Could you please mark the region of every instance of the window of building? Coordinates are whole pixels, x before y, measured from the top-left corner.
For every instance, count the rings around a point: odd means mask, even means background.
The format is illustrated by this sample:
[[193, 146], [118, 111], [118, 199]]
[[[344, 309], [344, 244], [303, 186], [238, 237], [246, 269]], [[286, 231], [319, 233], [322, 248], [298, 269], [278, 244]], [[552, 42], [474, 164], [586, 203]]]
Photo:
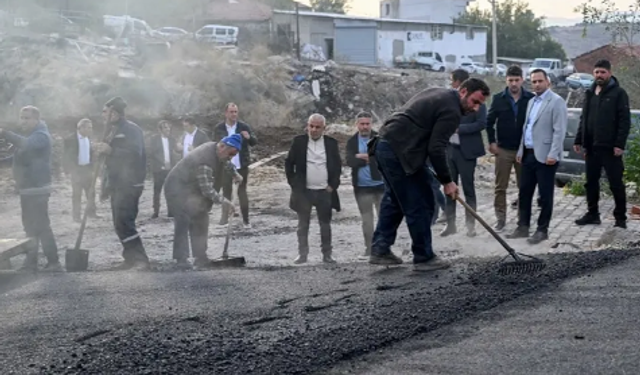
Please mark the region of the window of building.
[[474, 38], [474, 31], [472, 27], [468, 27], [466, 30], [466, 39], [469, 40], [473, 40]]
[[390, 15], [390, 12], [391, 8], [389, 3], [386, 3], [385, 6], [385, 14], [386, 16]]
[[441, 25], [432, 25], [431, 32], [431, 39], [434, 40], [442, 40], [443, 38], [443, 31]]

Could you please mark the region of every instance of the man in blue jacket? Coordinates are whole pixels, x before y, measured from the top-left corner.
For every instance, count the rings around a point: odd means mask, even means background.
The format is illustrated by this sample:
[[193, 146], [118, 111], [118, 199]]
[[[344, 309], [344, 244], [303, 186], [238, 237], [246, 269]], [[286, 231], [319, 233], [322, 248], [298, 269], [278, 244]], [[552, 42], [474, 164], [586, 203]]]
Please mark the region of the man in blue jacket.
[[41, 121], [39, 110], [31, 105], [20, 109], [20, 124], [22, 129], [27, 136], [25, 137], [6, 130], [0, 129], [0, 137], [17, 147], [13, 159], [13, 174], [19, 190], [23, 225], [26, 235], [33, 239], [23, 267], [24, 270], [37, 270], [37, 256], [39, 244], [41, 244], [48, 262], [44, 269], [46, 271], [61, 271], [62, 267], [59, 262], [57, 245], [50, 224], [48, 209], [48, 204], [51, 191], [51, 165], [52, 141], [47, 126]]
[[[478, 158], [486, 154], [482, 137], [482, 132], [486, 126], [487, 108], [483, 103], [476, 112], [462, 116], [459, 126], [455, 133], [451, 136], [447, 150], [448, 163], [452, 179], [457, 184], [460, 177], [466, 202], [475, 210], [476, 209], [475, 172]], [[456, 233], [456, 211], [457, 201], [450, 199], [446, 199], [445, 213], [447, 225], [440, 235], [445, 237]], [[463, 82], [469, 79], [469, 73], [462, 69], [452, 71], [451, 78], [452, 88], [458, 89]], [[475, 237], [475, 219], [470, 213], [466, 212], [467, 237]]]
[[135, 221], [137, 217], [139, 200], [143, 191], [146, 174], [146, 157], [143, 133], [139, 126], [125, 119], [125, 109], [127, 105], [121, 97], [115, 97], [107, 102], [103, 109], [103, 118], [106, 125], [111, 127], [111, 133], [108, 137], [108, 143], [100, 143], [96, 145], [96, 150], [100, 153], [106, 155], [106, 178], [104, 190], [111, 200], [112, 216], [115, 230], [123, 246], [123, 253], [124, 262], [119, 269], [146, 269], [149, 265], [148, 257], [137, 229]]

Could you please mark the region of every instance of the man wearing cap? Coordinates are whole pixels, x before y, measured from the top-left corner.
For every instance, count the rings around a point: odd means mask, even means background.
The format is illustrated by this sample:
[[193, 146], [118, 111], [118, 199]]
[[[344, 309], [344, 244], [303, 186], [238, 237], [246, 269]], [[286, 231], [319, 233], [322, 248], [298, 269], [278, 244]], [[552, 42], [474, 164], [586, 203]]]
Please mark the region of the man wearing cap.
[[106, 155], [105, 163], [106, 171], [103, 181], [103, 187], [102, 198], [110, 197], [113, 221], [116, 233], [122, 243], [124, 263], [118, 269], [135, 269], [141, 270], [149, 268], [149, 261], [141, 239], [136, 227], [139, 200], [143, 191], [146, 172], [146, 156], [143, 133], [139, 127], [125, 118], [126, 103], [121, 97], [115, 97], [108, 101], [103, 108], [103, 118], [106, 125], [111, 127], [106, 143], [98, 143], [95, 147], [98, 153]]
[[[206, 268], [210, 263], [206, 253], [207, 247], [209, 220], [209, 212], [214, 203], [222, 203], [232, 215], [235, 211], [232, 202], [218, 194], [214, 187], [214, 176], [219, 176], [225, 173], [235, 177], [236, 183], [240, 182], [241, 178], [230, 161], [242, 149], [242, 137], [238, 134], [234, 134], [224, 138], [219, 142], [208, 142], [193, 150], [170, 171], [165, 181], [164, 187], [168, 208], [174, 215], [174, 230], [173, 257], [176, 261], [179, 268], [191, 268], [189, 261], [189, 242], [191, 242], [191, 253], [194, 259], [194, 267], [199, 268]], [[222, 174], [214, 173], [221, 168], [225, 170]]]

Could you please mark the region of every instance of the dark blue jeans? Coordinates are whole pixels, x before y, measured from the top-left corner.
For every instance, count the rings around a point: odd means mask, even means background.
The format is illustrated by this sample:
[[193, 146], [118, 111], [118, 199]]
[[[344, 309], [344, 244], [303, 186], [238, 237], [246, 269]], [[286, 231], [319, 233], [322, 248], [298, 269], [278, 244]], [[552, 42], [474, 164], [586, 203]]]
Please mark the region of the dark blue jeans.
[[397, 237], [397, 230], [403, 219], [406, 219], [412, 241], [412, 250], [414, 257], [414, 263], [426, 262], [435, 256], [432, 248], [431, 225], [435, 205], [434, 198], [431, 188], [431, 177], [430, 172], [426, 166], [412, 175], [407, 175], [404, 171], [399, 160], [389, 144], [383, 140], [379, 140], [375, 151], [377, 164], [385, 183], [385, 190], [381, 204], [378, 223], [373, 237], [372, 254], [379, 256], [389, 253]]
[[537, 231], [547, 233], [552, 216], [555, 185], [555, 177], [559, 162], [554, 165], [547, 165], [539, 162], [532, 151], [525, 151], [522, 160], [522, 171], [519, 194], [519, 217], [518, 226], [529, 226], [532, 214], [532, 203], [535, 191], [536, 184], [538, 188], [540, 204], [541, 208], [537, 223]]
[[433, 172], [429, 171], [431, 189], [433, 193], [436, 204], [434, 208], [434, 213], [432, 219], [432, 225], [435, 224], [438, 219], [439, 215], [439, 211], [445, 212], [446, 203], [445, 196], [441, 189], [442, 185], [441, 184], [436, 177]]

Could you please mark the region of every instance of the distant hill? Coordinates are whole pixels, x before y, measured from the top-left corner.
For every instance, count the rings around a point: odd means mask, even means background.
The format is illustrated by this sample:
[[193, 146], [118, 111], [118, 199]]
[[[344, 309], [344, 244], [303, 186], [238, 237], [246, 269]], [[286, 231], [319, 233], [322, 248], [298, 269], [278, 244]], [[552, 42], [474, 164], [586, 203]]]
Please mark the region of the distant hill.
[[588, 25], [586, 29], [586, 35], [583, 35], [585, 31], [584, 25], [578, 25], [570, 26], [554, 26], [547, 28], [552, 38], [562, 45], [568, 57], [573, 58], [607, 44], [610, 44], [613, 40], [610, 32], [606, 30], [606, 26], [601, 24]]

